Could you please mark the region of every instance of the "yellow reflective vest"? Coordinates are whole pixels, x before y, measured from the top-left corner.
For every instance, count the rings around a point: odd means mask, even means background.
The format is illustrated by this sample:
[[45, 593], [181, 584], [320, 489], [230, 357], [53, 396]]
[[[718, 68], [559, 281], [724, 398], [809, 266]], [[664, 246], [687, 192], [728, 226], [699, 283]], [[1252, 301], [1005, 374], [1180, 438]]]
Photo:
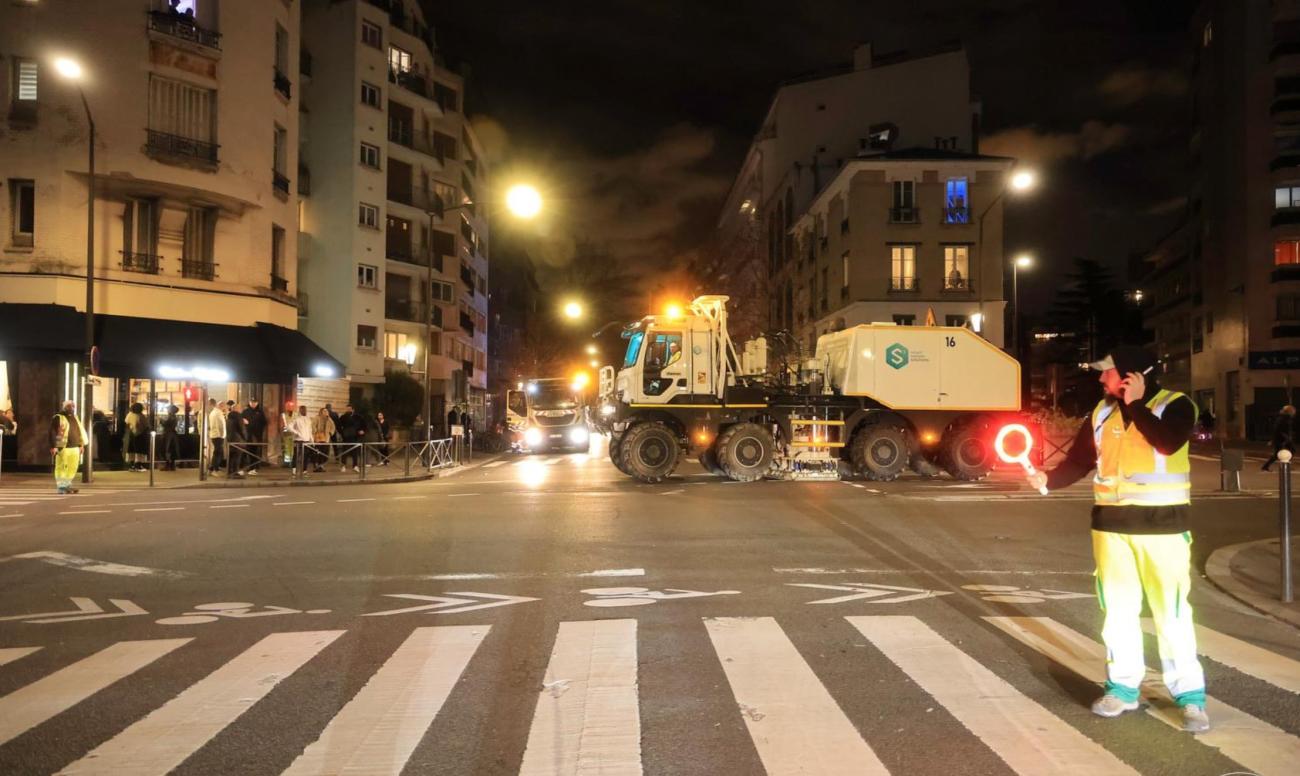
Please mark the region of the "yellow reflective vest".
[[[1191, 481], [1189, 447], [1186, 443], [1172, 455], [1164, 455], [1157, 451], [1133, 423], [1125, 427], [1117, 399], [1103, 399], [1094, 410], [1091, 419], [1097, 455], [1096, 473], [1093, 484], [1095, 504], [1109, 506], [1170, 506], [1190, 503]], [[1178, 392], [1161, 389], [1145, 404], [1158, 419], [1169, 404], [1184, 395]]]

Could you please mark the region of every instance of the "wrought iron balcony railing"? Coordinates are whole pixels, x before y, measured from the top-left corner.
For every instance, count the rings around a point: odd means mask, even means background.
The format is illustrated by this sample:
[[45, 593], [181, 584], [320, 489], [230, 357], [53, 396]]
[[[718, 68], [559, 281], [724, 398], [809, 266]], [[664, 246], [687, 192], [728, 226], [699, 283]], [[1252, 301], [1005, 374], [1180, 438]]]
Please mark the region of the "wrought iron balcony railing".
[[158, 274], [159, 270], [160, 256], [156, 254], [151, 254], [129, 251], [120, 251], [122, 257], [121, 266], [124, 271], [148, 274]]
[[192, 17], [167, 11], [154, 11], [149, 13], [149, 29], [169, 36], [215, 49], [220, 49], [221, 34], [197, 25]]
[[182, 259], [181, 264], [181, 273], [183, 277], [192, 279], [211, 280], [215, 279], [215, 272], [216, 264], [205, 260], [196, 260]]
[[147, 136], [147, 148], [152, 151], [172, 156], [189, 157], [215, 164], [218, 160], [218, 144], [172, 134], [146, 128]]

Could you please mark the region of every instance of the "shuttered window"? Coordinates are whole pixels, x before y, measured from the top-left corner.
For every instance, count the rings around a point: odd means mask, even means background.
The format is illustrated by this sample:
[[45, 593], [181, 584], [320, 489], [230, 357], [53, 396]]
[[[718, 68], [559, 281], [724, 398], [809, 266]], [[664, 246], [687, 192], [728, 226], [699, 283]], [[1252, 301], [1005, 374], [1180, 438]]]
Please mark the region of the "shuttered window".
[[149, 129], [160, 132], [206, 143], [215, 143], [215, 91], [193, 86], [185, 83], [150, 75]]
[[15, 64], [15, 100], [20, 101], [36, 101], [38, 93], [38, 65], [35, 60], [25, 59], [18, 59]]

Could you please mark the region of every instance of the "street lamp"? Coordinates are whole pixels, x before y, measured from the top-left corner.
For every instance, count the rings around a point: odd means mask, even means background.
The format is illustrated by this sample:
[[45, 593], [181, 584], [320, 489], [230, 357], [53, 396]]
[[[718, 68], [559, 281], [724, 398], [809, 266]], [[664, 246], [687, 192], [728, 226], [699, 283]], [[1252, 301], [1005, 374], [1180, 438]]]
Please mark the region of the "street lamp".
[[507, 208], [517, 217], [528, 219], [535, 217], [540, 211], [542, 206], [542, 198], [537, 189], [527, 184], [515, 184], [507, 191], [505, 200]]
[[81, 84], [83, 77], [83, 69], [77, 61], [66, 57], [59, 57], [53, 62], [55, 72], [61, 77], [75, 84], [85, 112], [88, 126], [88, 173], [86, 273], [85, 334], [85, 371], [82, 398], [83, 427], [86, 431], [86, 454], [82, 472], [82, 483], [93, 483], [93, 385], [92, 380], [94, 368], [94, 223], [95, 191], [95, 124]]
[[1012, 354], [1018, 358], [1019, 354], [1019, 326], [1020, 310], [1018, 300], [1018, 272], [1022, 269], [1030, 269], [1034, 263], [1033, 257], [1028, 254], [1020, 254], [1012, 261], [1013, 279], [1011, 331]]
[[985, 283], [982, 277], [984, 264], [983, 259], [983, 248], [984, 220], [993, 207], [1010, 191], [1021, 195], [1037, 187], [1037, 173], [1030, 169], [1025, 168], [1016, 170], [1008, 177], [1004, 177], [1003, 186], [979, 215], [977, 221], [977, 267], [981, 275], [977, 288], [979, 313], [984, 313], [984, 289]]
[[562, 308], [562, 314], [567, 319], [575, 321], [579, 320], [584, 316], [585, 312], [583, 307], [578, 301], [567, 301]]
[[597, 346], [593, 344], [589, 344], [586, 348], [586, 353], [593, 356], [597, 355], [598, 351]]

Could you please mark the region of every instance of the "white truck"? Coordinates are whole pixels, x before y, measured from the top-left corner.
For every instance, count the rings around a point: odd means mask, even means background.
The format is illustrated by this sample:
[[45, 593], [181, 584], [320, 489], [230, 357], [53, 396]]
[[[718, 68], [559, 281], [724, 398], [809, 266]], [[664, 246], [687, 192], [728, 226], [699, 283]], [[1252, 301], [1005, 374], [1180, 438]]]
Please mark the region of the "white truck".
[[517, 389], [507, 391], [507, 425], [514, 438], [513, 445], [522, 452], [539, 452], [545, 450], [563, 450], [571, 452], [586, 452], [589, 447], [589, 433], [586, 412], [581, 400], [580, 392], [575, 389], [571, 381], [561, 378], [534, 378], [519, 384]]
[[890, 481], [911, 467], [928, 476], [945, 470], [957, 479], [974, 480], [987, 476], [995, 462], [993, 436], [1020, 411], [1020, 364], [969, 329], [957, 327], [907, 327], [890, 324], [863, 325], [824, 335], [793, 381], [766, 375], [766, 343], [761, 339], [749, 344], [739, 356], [726, 329], [726, 296], [700, 296], [679, 317], [648, 316], [624, 329], [628, 346], [621, 369], [601, 368], [599, 426], [610, 434], [610, 458], [621, 471], [643, 482], [659, 482], [673, 473], [681, 459], [695, 451], [707, 470], [740, 482], [761, 479], [838, 479], [845, 474]]

